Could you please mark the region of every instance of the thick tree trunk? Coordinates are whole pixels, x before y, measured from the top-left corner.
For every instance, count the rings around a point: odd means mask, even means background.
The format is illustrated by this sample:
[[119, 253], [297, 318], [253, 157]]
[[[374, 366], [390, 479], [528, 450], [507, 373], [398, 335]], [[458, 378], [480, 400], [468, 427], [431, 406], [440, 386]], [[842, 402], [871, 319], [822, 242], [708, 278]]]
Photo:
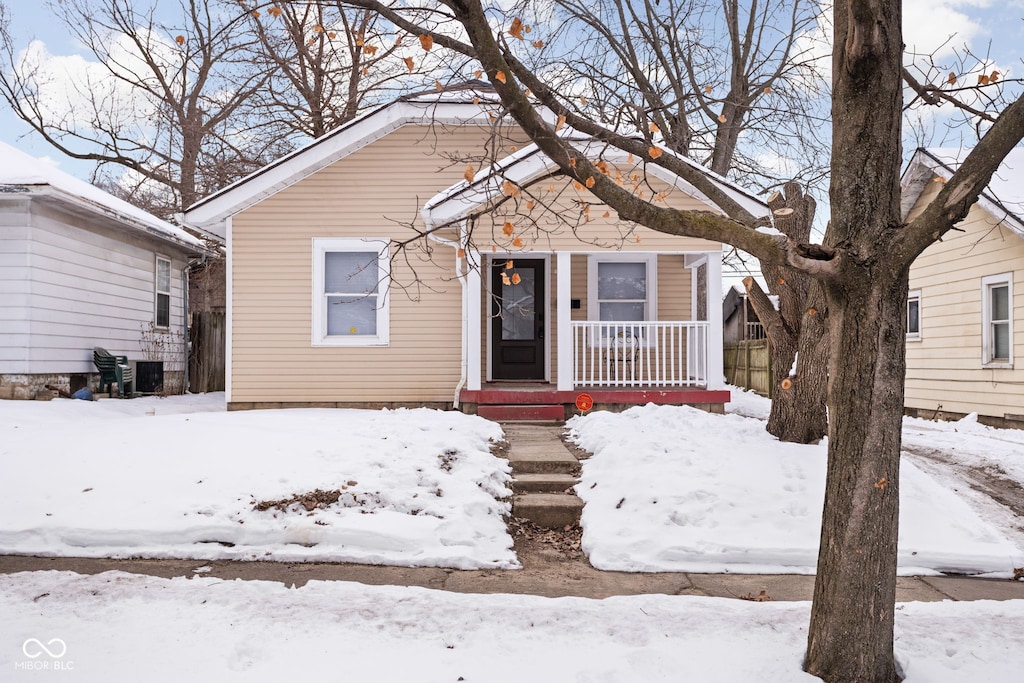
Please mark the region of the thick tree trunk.
[[[807, 274], [777, 265], [762, 263], [761, 267], [770, 291], [777, 296], [777, 308], [750, 277], [744, 280], [749, 299], [764, 327], [769, 342], [773, 373], [772, 405], [766, 428], [768, 432], [783, 441], [799, 443], [816, 443], [827, 433], [827, 416], [825, 404], [827, 381], [826, 367], [828, 346], [824, 322], [826, 309], [820, 285], [811, 281]], [[799, 183], [791, 182], [785, 185], [784, 191], [773, 194], [768, 203], [773, 212], [775, 227], [794, 241], [801, 243], [809, 241], [816, 206], [813, 198], [805, 194]], [[796, 373], [790, 374], [796, 358]]]
[[806, 670], [830, 682], [891, 683], [897, 679], [893, 655], [893, 635], [899, 503], [899, 461], [905, 363], [904, 348], [904, 315], [908, 281], [905, 273], [898, 277], [868, 276], [859, 287], [854, 283], [828, 288], [831, 351], [829, 404], [830, 422], [827, 480], [818, 567], [809, 632]]
[[773, 362], [782, 366], [782, 372], [777, 374], [770, 415], [765, 429], [781, 441], [796, 443], [816, 443], [827, 434], [828, 426], [826, 406], [829, 348], [823, 290], [818, 282], [811, 285], [800, 327], [796, 348], [796, 370], [793, 376], [789, 375], [793, 362], [793, 346], [788, 344], [783, 350], [773, 349]]
[[832, 277], [823, 282], [828, 312], [830, 351], [828, 403], [830, 425], [825, 503], [805, 669], [829, 682], [892, 683], [897, 679], [893, 654], [893, 635], [898, 525], [898, 484], [905, 362], [905, 309], [909, 263], [893, 257], [900, 232], [899, 188], [902, 85], [900, 78], [902, 50], [900, 2], [845, 0], [834, 4], [833, 99], [833, 135], [830, 195], [832, 218], [824, 246], [843, 250]]

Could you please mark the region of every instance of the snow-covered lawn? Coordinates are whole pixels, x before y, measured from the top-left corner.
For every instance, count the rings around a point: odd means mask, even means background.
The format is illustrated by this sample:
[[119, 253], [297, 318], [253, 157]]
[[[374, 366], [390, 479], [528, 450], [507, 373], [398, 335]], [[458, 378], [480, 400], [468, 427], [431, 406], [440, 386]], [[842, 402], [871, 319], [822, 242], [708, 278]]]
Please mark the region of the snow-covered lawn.
[[[646, 405], [617, 414], [597, 413], [571, 419], [568, 425], [575, 441], [595, 455], [584, 463], [582, 479], [576, 490], [586, 503], [583, 513], [583, 547], [595, 567], [608, 570], [767, 573], [815, 573], [826, 465], [826, 446], [780, 443], [765, 432], [763, 420], [736, 414], [714, 415], [687, 407]], [[899, 558], [900, 574], [973, 573], [1010, 577], [1024, 562], [1020, 534], [992, 507], [978, 507], [904, 458], [899, 472], [901, 489]], [[942, 431], [947, 449], [956, 444], [963, 450], [984, 431], [996, 432], [976, 424], [966, 433]], [[749, 415], [766, 407], [749, 396], [740, 396], [736, 408]], [[1004, 451], [1004, 460], [1019, 465], [1024, 456], [1024, 449]]]
[[[0, 491], [6, 504], [0, 518], [0, 552], [82, 555], [178, 556], [200, 558], [345, 559], [392, 564], [516, 567], [501, 515], [507, 511], [508, 465], [489, 454], [489, 441], [502, 435], [497, 425], [464, 415], [421, 410], [391, 411], [298, 410], [227, 413], [221, 395], [100, 402], [0, 403]], [[33, 680], [59, 673], [74, 681], [279, 680], [298, 676], [378, 682], [631, 681], [792, 682], [816, 680], [801, 671], [810, 604], [653, 595], [599, 600], [449, 593], [416, 588], [313, 581], [298, 589], [270, 582], [220, 580], [204, 576], [164, 579], [111, 572], [89, 577], [61, 571], [0, 575], [0, 680]], [[663, 564], [707, 571], [809, 570], [820, 510], [823, 449], [777, 444], [755, 419], [649, 406], [618, 415], [599, 413], [572, 422], [581, 442], [597, 454], [586, 463], [580, 491], [588, 500], [585, 541], [595, 561], [647, 569]], [[895, 651], [908, 683], [965, 683], [1018, 680], [1024, 665], [1024, 599], [1002, 602], [898, 604]], [[955, 475], [932, 477], [911, 467], [903, 469], [902, 551], [905, 571], [950, 567], [999, 573], [1023, 563], [1013, 521], [975, 498], [954, 493]], [[968, 424], [919, 424], [911, 439], [1021, 476], [1017, 435]], [[317, 490], [338, 491], [338, 502], [325, 508], [256, 511], [252, 505]], [[764, 401], [739, 394], [731, 410], [765, 411]]]
[[[509, 595], [458, 594], [415, 588], [315, 581], [295, 590], [278, 583], [197, 578], [162, 579], [112, 572], [89, 577], [53, 571], [0, 576], [0, 680], [47, 680], [62, 667], [55, 679], [94, 682], [144, 680], [156, 683], [188, 681], [275, 681], [301, 679], [382, 683], [518, 683], [526, 681], [761, 683], [790, 683], [819, 680], [801, 672], [809, 603], [758, 603], [727, 599], [654, 595], [597, 600]], [[998, 683], [1018, 680], [1023, 662], [1024, 600], [1007, 602], [911, 603], [897, 605], [895, 651], [908, 683]], [[33, 675], [30, 667], [50, 667]]]
[[[503, 435], [498, 424], [460, 413], [425, 410], [376, 411], [309, 409], [226, 412], [223, 394], [99, 401], [0, 402], [0, 491], [6, 507], [0, 518], [0, 553], [59, 555], [350, 561], [393, 565], [514, 568], [518, 566], [502, 516], [508, 513], [509, 465], [488, 450]], [[686, 408], [648, 405], [617, 414], [597, 412], [568, 423], [578, 442], [595, 455], [585, 462], [578, 492], [584, 499], [584, 547], [595, 567], [608, 570], [814, 573], [825, 472], [825, 447], [781, 444], [763, 430], [768, 401], [736, 390], [726, 416]], [[1008, 576], [1024, 563], [1021, 520], [962, 485], [950, 469], [930, 461], [927, 473], [908, 456], [901, 467], [900, 572], [906, 574], [947, 571]], [[1024, 433], [989, 429], [969, 420], [953, 423], [907, 420], [908, 443], [965, 462], [993, 465], [1024, 484]], [[318, 491], [323, 507], [293, 497]]]
[[[0, 553], [79, 556], [158, 557], [344, 561], [401, 565], [470, 568], [518, 566], [503, 518], [509, 512], [508, 463], [490, 453], [490, 442], [502, 438], [500, 426], [474, 416], [421, 409], [386, 411], [308, 409], [226, 412], [223, 393], [207, 396], [98, 401], [0, 402], [0, 496], [6, 502], [0, 520]], [[324, 507], [287, 500], [318, 490]], [[280, 506], [258, 511], [257, 503], [280, 502]]]

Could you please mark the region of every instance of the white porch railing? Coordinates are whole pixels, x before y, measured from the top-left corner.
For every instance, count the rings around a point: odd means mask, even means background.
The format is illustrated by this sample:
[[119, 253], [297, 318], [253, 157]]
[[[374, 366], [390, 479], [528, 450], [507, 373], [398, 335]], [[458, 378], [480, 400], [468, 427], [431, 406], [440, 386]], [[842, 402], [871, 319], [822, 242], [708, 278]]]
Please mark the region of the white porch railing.
[[704, 321], [609, 322], [572, 321], [574, 386], [650, 387], [655, 386], [707, 386], [707, 340], [709, 323]]

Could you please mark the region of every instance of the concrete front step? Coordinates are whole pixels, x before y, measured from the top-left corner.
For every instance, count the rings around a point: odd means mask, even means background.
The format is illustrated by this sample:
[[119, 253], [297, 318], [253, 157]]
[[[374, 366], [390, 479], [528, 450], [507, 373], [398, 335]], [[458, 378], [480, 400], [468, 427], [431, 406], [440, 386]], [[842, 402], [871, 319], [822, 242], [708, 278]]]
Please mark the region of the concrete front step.
[[555, 529], [578, 524], [584, 504], [582, 500], [575, 495], [548, 493], [528, 493], [513, 496], [512, 514], [516, 517], [526, 519], [541, 527]]
[[561, 405], [534, 405], [478, 405], [477, 410], [477, 415], [484, 418], [500, 422], [511, 421], [527, 421], [560, 422], [565, 421], [565, 408]]
[[513, 491], [518, 494], [533, 493], [563, 493], [572, 488], [579, 480], [571, 474], [557, 473], [549, 473], [527, 474], [516, 474], [512, 485]]
[[574, 475], [578, 473], [579, 463], [561, 444], [548, 445], [543, 444], [536, 448], [525, 447], [513, 443], [512, 447], [506, 456], [512, 468], [515, 477], [524, 474], [561, 474]]

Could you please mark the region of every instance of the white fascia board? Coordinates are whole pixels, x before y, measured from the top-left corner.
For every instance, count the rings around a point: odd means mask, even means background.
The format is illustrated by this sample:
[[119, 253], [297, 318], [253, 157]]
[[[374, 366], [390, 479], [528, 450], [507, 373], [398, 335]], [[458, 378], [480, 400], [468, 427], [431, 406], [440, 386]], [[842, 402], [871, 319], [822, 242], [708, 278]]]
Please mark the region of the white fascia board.
[[467, 103], [425, 103], [398, 101], [366, 115], [263, 168], [194, 205], [184, 213], [187, 224], [210, 230], [223, 237], [225, 220], [245, 209], [309, 176], [405, 125], [414, 124], [431, 124], [456, 125], [491, 121], [486, 106]]
[[[216, 252], [208, 249], [201, 240], [170, 224], [166, 224], [166, 227], [139, 220], [133, 216], [122, 213], [113, 208], [95, 203], [76, 195], [48, 185], [36, 187], [29, 191], [29, 196], [48, 199], [75, 207], [90, 213], [100, 218], [118, 223], [122, 228], [138, 233], [144, 234], [167, 245], [175, 247], [183, 253], [205, 256], [215, 256]], [[154, 221], [160, 220], [154, 217]]]
[[[901, 178], [901, 218], [905, 220], [923, 193], [925, 188], [936, 176], [947, 182], [953, 174], [949, 167], [939, 161], [925, 150], [918, 148]], [[1024, 238], [1024, 218], [1016, 214], [984, 192], [978, 196], [977, 204], [997, 220], [1003, 222], [1012, 232]]]
[[[434, 196], [424, 206], [420, 213], [427, 227], [434, 228], [456, 222], [501, 195], [501, 185], [507, 180], [521, 186], [555, 168], [555, 163], [538, 149], [535, 144], [531, 144], [488, 168], [471, 183], [460, 181]], [[676, 157], [704, 175], [755, 217], [765, 216], [770, 212], [767, 205], [725, 179], [684, 157]], [[647, 172], [688, 195], [710, 206], [721, 209], [690, 183], [661, 167], [652, 164], [647, 166]], [[587, 155], [599, 153], [602, 158], [613, 163], [627, 162], [629, 154], [606, 143], [589, 139], [571, 141], [577, 150]]]

